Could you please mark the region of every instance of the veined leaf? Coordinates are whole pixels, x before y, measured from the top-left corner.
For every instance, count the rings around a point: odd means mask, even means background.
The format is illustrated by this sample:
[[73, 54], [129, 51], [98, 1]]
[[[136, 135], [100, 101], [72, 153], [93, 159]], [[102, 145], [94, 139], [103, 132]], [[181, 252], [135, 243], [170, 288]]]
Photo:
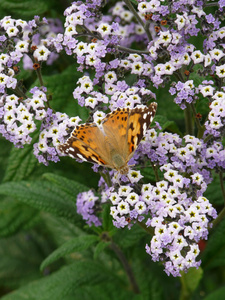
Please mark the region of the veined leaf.
[[63, 217], [72, 222], [80, 221], [80, 217], [76, 214], [76, 210], [74, 202], [76, 198], [76, 194], [73, 196], [63, 190], [60, 186], [44, 181], [29, 182], [25, 181], [18, 182], [7, 182], [0, 185], [0, 194], [7, 195], [12, 197], [20, 201], [40, 210], [46, 211], [55, 215], [59, 217]]
[[36, 281], [24, 286], [16, 291], [9, 294], [1, 298], [3, 300], [47, 300], [51, 299], [58, 300], [67, 299], [67, 295], [71, 295], [71, 292], [74, 296], [74, 299], [79, 299], [75, 297], [77, 292], [79, 295], [79, 288], [85, 286], [89, 286], [101, 283], [108, 282], [112, 279], [110, 273], [104, 268], [102, 264], [92, 261], [78, 261], [73, 264], [65, 267], [49, 276]]
[[75, 238], [70, 240], [57, 249], [46, 258], [42, 263], [40, 269], [43, 271], [47, 266], [60, 258], [65, 256], [66, 255], [76, 251], [82, 251], [88, 249], [88, 248], [99, 240], [98, 236], [94, 235], [87, 235], [78, 237]]

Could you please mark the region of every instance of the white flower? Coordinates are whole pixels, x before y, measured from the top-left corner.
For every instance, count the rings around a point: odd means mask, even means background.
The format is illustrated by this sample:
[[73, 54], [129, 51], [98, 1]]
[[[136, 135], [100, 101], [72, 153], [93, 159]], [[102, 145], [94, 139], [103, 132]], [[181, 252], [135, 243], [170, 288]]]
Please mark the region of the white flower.
[[206, 55], [205, 56], [204, 63], [204, 67], [206, 67], [211, 64], [212, 60], [210, 55], [208, 54]]
[[225, 77], [225, 63], [224, 65], [218, 66], [216, 68], [216, 73], [218, 77], [223, 78]]
[[109, 24], [105, 23], [101, 23], [98, 28], [97, 30], [102, 36], [109, 35], [111, 32], [111, 26]]
[[213, 92], [215, 88], [210, 85], [208, 85], [203, 87], [202, 87], [200, 91], [204, 97], [211, 96], [213, 96]]
[[220, 49], [214, 49], [210, 51], [209, 51], [211, 58], [212, 59], [214, 59], [218, 61], [224, 56], [223, 50], [222, 52]]
[[141, 75], [144, 69], [143, 64], [142, 62], [134, 62], [131, 67], [131, 73], [134, 74]]
[[78, 56], [82, 56], [85, 52], [86, 54], [87, 44], [88, 43], [80, 42], [77, 44], [75, 51], [74, 49], [74, 54], [75, 52]]
[[96, 98], [94, 97], [90, 97], [89, 95], [89, 97], [85, 99], [85, 106], [88, 106], [92, 108], [96, 108], [94, 107], [96, 106], [98, 102]]
[[133, 205], [139, 201], [139, 197], [138, 194], [137, 194], [133, 192], [129, 194], [125, 200], [127, 200], [125, 201], [129, 203], [129, 204]]
[[180, 30], [185, 26], [185, 22], [186, 22], [184, 17], [180, 15], [177, 15], [177, 20], [176, 18], [175, 22], [177, 25], [178, 30]]
[[127, 214], [130, 212], [129, 204], [127, 202], [123, 201], [122, 201], [118, 204], [117, 209], [120, 214], [120, 215]]
[[46, 61], [48, 58], [51, 52], [44, 46], [38, 46], [38, 47], [34, 52], [33, 56], [39, 61]]
[[197, 50], [192, 53], [191, 57], [194, 63], [197, 64], [203, 62], [205, 56], [202, 54], [200, 50]]
[[111, 72], [107, 72], [105, 75], [105, 81], [109, 83], [112, 83], [116, 81], [117, 80], [117, 76], [115, 72], [113, 71], [109, 71]]
[[77, 34], [76, 27], [73, 25], [69, 25], [67, 28], [66, 26], [65, 35], [71, 36], [75, 34]]
[[138, 213], [139, 214], [143, 214], [146, 210], [146, 204], [142, 201], [138, 201], [135, 205], [135, 209]]
[[16, 36], [19, 31], [17, 27], [13, 26], [14, 27], [8, 27], [6, 31], [6, 33], [7, 33], [9, 37], [13, 37]]
[[29, 48], [28, 50], [29, 44], [27, 41], [18, 41], [15, 48], [19, 51], [23, 53], [26, 52], [28, 52]]
[[127, 22], [131, 21], [131, 20], [133, 16], [133, 14], [128, 10], [124, 10], [120, 15], [121, 19], [125, 20]]
[[160, 34], [158, 41], [159, 43], [164, 45], [165, 46], [166, 46], [171, 42], [172, 38], [172, 37], [169, 31], [164, 31], [166, 32], [161, 31]]

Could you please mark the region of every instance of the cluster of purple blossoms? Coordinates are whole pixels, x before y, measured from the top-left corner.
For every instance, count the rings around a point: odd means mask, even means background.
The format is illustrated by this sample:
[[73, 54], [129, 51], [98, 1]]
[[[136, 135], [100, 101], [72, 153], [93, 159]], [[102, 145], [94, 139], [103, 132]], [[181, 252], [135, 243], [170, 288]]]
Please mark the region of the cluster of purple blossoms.
[[146, 245], [146, 252], [150, 254], [153, 260], [163, 262], [165, 268], [165, 272], [174, 276], [181, 276], [179, 271], [186, 271], [191, 267], [199, 267], [200, 261], [196, 260], [199, 253], [198, 243], [200, 239], [207, 239], [208, 233], [208, 228], [211, 220], [216, 218], [217, 214], [215, 210], [206, 198], [202, 196], [207, 186], [201, 174], [195, 173], [189, 178], [180, 175], [177, 171], [164, 166], [163, 169], [167, 171], [164, 174], [164, 180], [157, 182], [156, 187], [149, 184], [147, 190], [144, 187], [143, 199], [148, 199], [148, 207], [151, 217], [147, 220], [146, 225], [154, 229], [154, 234], [151, 240], [150, 245]]
[[96, 226], [101, 226], [101, 224], [102, 224], [100, 220], [96, 215], [96, 211], [99, 204], [99, 198], [96, 196], [95, 195], [92, 190], [89, 190], [89, 191], [78, 194], [77, 199], [76, 206], [77, 204], [77, 213], [79, 213], [83, 218], [89, 226], [95, 225]]
[[[93, 122], [100, 124], [107, 110], [112, 111], [118, 107], [134, 107], [140, 104], [146, 104], [155, 96], [150, 87], [162, 87], [176, 78], [176, 82], [172, 82], [169, 91], [177, 105], [184, 110], [203, 98], [209, 102], [210, 111], [202, 126], [203, 132], [200, 139], [188, 134], [181, 138], [176, 134], [164, 132], [157, 133], [156, 129], [149, 129], [129, 164], [148, 165], [150, 162], [155, 169], [161, 167], [165, 180], [156, 182], [156, 186], [149, 184], [141, 185], [140, 180], [142, 176], [140, 171], [130, 170], [126, 178], [120, 177], [114, 171], [110, 171], [112, 187], [108, 186], [101, 177], [99, 184], [102, 190], [101, 197], [97, 197], [92, 190], [79, 194], [77, 200], [77, 212], [82, 215], [88, 225], [100, 226], [101, 222], [98, 216], [101, 207], [108, 199], [112, 203], [111, 212], [115, 226], [119, 228], [126, 226], [130, 227], [136, 222], [143, 223], [155, 230], [150, 246], [146, 246], [146, 250], [156, 261], [160, 260], [164, 263], [167, 274], [179, 276], [181, 270], [185, 271], [192, 266], [198, 267], [200, 262], [195, 260], [199, 252], [197, 242], [202, 238], [207, 238], [209, 222], [216, 217], [215, 211], [203, 194], [207, 186], [212, 181], [212, 170], [225, 171], [225, 150], [220, 138], [224, 135], [225, 116], [224, 112], [225, 96], [224, 81], [225, 75], [224, 52], [225, 27], [220, 27], [225, 5], [225, 0], [218, 1], [216, 17], [206, 13], [206, 2], [197, 0], [172, 1], [169, 8], [166, 1], [153, 0], [147, 1], [138, 1], [137, 9], [129, 7], [129, 2], [117, 2], [107, 15], [102, 14], [103, 1], [89, 1], [84, 2], [80, 1], [73, 2], [65, 11], [64, 33], [59, 22], [44, 19], [40, 21], [39, 16], [30, 21], [16, 20], [8, 16], [0, 20], [0, 132], [4, 137], [20, 147], [31, 142], [31, 133], [40, 127], [39, 141], [34, 146], [34, 153], [40, 162], [47, 165], [49, 161], [57, 162], [62, 154], [58, 149], [58, 145], [64, 142], [74, 128], [81, 120], [78, 116], [71, 118], [65, 113], [53, 112], [48, 102], [46, 87], [34, 88], [30, 91], [33, 96], [27, 97], [16, 78], [19, 71], [18, 63], [23, 60], [24, 68], [39, 68], [43, 62], [51, 64], [63, 50], [69, 55], [73, 56], [79, 65], [78, 70], [85, 73], [77, 82], [73, 96], [80, 106], [86, 106], [93, 114]], [[201, 34], [205, 37], [200, 51], [190, 42], [190, 38]], [[197, 70], [204, 79], [201, 83], [192, 75]], [[209, 75], [213, 75], [212, 80], [204, 80]], [[116, 188], [118, 181], [123, 184]], [[14, 92], [9, 95], [9, 88]], [[135, 45], [139, 50], [133, 49]], [[215, 140], [210, 139], [211, 135]]]
[[[199, 173], [195, 173], [187, 177], [180, 174], [177, 170], [174, 169], [171, 163], [160, 168], [164, 173], [164, 180], [158, 181], [155, 186], [151, 184], [144, 184], [140, 186], [140, 191], [136, 190], [135, 185], [120, 185], [119, 187], [109, 188], [102, 195], [101, 204], [105, 203], [108, 198], [112, 204], [110, 212], [113, 218], [113, 224], [118, 228], [131, 227], [137, 222], [151, 228], [154, 233], [150, 245], [146, 245], [146, 252], [151, 255], [154, 261], [160, 261], [164, 264], [166, 273], [175, 276], [180, 276], [180, 271], [186, 271], [191, 267], [198, 267], [201, 261], [196, 259], [199, 253], [198, 241], [202, 239], [207, 239], [210, 223], [217, 215], [216, 211], [209, 202], [203, 195], [207, 187], [204, 177]], [[99, 198], [90, 190], [89, 192], [79, 193], [77, 203], [77, 210], [83, 217], [89, 225], [93, 223], [97, 226], [101, 226], [101, 222], [96, 215], [96, 211], [100, 204]]]

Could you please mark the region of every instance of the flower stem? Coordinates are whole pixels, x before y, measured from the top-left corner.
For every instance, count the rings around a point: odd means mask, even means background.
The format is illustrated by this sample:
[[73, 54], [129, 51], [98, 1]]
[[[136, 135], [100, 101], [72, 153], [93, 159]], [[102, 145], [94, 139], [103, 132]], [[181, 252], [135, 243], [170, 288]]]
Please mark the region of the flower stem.
[[223, 173], [221, 170], [219, 173], [220, 184], [223, 197], [224, 201], [224, 205], [225, 203], [225, 190], [223, 182], [224, 182], [223, 179]]
[[192, 117], [191, 108], [190, 104], [187, 104], [187, 106], [185, 110], [184, 109], [185, 117], [185, 125], [186, 133], [192, 135], [193, 135], [194, 131], [193, 128]]
[[135, 294], [139, 294], [140, 292], [140, 290], [138, 286], [132, 270], [124, 254], [118, 246], [113, 242], [111, 242], [110, 246], [113, 251], [115, 252], [123, 266], [132, 287], [132, 289]]
[[153, 40], [152, 39], [152, 38], [151, 34], [149, 30], [146, 30], [146, 28], [145, 24], [141, 18], [138, 14], [136, 10], [134, 8], [130, 1], [131, 0], [124, 0], [125, 3], [129, 9], [133, 14], [139, 23], [144, 29], [148, 37], [149, 41]]

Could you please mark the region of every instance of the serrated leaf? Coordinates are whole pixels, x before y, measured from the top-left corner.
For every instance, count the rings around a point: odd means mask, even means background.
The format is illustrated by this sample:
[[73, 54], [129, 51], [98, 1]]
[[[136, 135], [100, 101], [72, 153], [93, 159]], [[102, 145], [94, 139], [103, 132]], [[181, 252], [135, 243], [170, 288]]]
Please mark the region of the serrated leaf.
[[47, 300], [51, 299], [58, 300], [67, 299], [67, 295], [73, 294], [76, 300], [76, 293], [79, 293], [79, 288], [83, 286], [89, 286], [94, 285], [99, 283], [104, 284], [104, 282], [107, 282], [112, 279], [109, 272], [99, 263], [91, 261], [78, 261], [73, 264], [65, 267], [49, 276], [36, 281], [24, 286], [16, 291], [9, 294], [3, 297], [2, 296], [2, 300], [43, 300]]
[[46, 211], [56, 216], [65, 218], [73, 223], [77, 222], [80, 218], [76, 213], [75, 206], [73, 202], [76, 195], [72, 196], [64, 191], [58, 186], [48, 182], [43, 181], [29, 182], [23, 181], [18, 182], [11, 182], [3, 183], [0, 187], [0, 194], [7, 195], [40, 210]]
[[73, 252], [77, 252], [82, 251], [87, 249], [99, 240], [99, 237], [95, 235], [87, 235], [83, 236], [77, 237], [66, 242], [47, 257], [42, 263], [40, 269], [43, 271], [47, 266], [60, 258]]
[[36, 218], [39, 213], [37, 210], [30, 207], [15, 200], [16, 201], [10, 201], [10, 199], [6, 199], [5, 201], [0, 202], [0, 235], [1, 237], [5, 237], [14, 234], [18, 231], [20, 230], [29, 228], [35, 222]]

